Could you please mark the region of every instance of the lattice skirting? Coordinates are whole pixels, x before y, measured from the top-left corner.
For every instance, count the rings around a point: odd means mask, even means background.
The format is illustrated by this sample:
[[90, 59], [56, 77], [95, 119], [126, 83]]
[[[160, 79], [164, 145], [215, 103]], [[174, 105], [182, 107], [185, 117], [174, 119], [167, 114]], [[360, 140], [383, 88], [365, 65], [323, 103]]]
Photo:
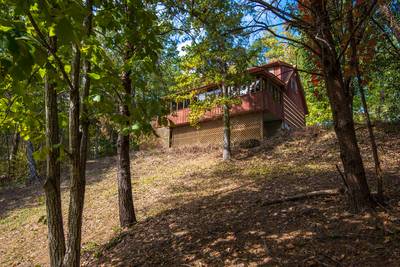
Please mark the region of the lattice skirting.
[[[190, 126], [185, 126], [173, 128], [171, 130], [171, 147], [197, 145], [222, 144], [223, 136], [223, 125], [222, 118], [218, 120], [210, 121], [200, 123], [198, 128]], [[249, 114], [238, 116], [231, 118], [231, 141], [233, 145], [249, 139], [254, 139], [261, 140], [263, 136], [263, 124], [262, 113], [252, 113], [254, 114]]]

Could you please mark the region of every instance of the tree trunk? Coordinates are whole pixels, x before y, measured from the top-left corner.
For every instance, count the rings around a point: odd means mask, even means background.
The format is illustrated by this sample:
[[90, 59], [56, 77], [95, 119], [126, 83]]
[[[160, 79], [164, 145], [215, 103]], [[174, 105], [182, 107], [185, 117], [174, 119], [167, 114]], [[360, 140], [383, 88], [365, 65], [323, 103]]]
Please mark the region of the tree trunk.
[[323, 70], [328, 96], [333, 116], [335, 132], [338, 140], [340, 150], [340, 154], [344, 169], [346, 182], [349, 190], [348, 195], [350, 204], [354, 211], [358, 212], [371, 206], [372, 202], [369, 188], [367, 182], [363, 163], [357, 141], [354, 125], [352, 109], [351, 110], [353, 93], [346, 88], [339, 60], [335, 50], [335, 42], [332, 35], [332, 31], [328, 15], [322, 0], [318, 1], [312, 1], [312, 8], [318, 12], [316, 22], [319, 27], [319, 32], [324, 38], [322, 41], [311, 35], [319, 44], [321, 48], [321, 66]]
[[[231, 159], [231, 131], [230, 126], [231, 128], [230, 121], [229, 107], [230, 106], [225, 103], [224, 102], [223, 109], [223, 160], [226, 161]], [[228, 88], [227, 88], [224, 83], [222, 86], [223, 96], [226, 97], [228, 96]]]
[[[131, 179], [130, 165], [129, 144], [129, 134], [125, 134], [121, 130], [118, 136], [117, 144], [118, 156], [118, 185], [119, 207], [119, 213], [120, 223], [121, 227], [128, 227], [136, 223], [136, 218], [134, 209], [132, 192]], [[126, 120], [125, 126], [129, 126], [129, 121], [128, 117], [130, 116], [128, 105], [125, 103], [129, 100], [132, 90], [131, 80], [128, 72], [124, 71], [121, 76], [121, 80], [124, 90], [123, 99], [119, 100], [121, 101], [119, 108], [120, 115], [122, 115]]]
[[380, 90], [380, 96], [379, 103], [377, 109], [377, 117], [378, 121], [382, 121], [385, 119], [382, 116], [382, 109], [385, 102], [385, 92], [382, 88], [382, 90]]
[[100, 134], [100, 127], [96, 127], [95, 134], [96, 134], [94, 142], [94, 157], [96, 160], [99, 156], [99, 148], [100, 144], [99, 146]]
[[79, 116], [80, 99], [79, 94], [80, 58], [80, 53], [78, 45], [73, 45], [73, 59], [71, 73], [72, 88], [70, 89], [69, 125], [69, 141], [70, 163], [70, 197], [68, 223], [68, 237], [67, 248], [64, 263], [65, 266], [80, 266], [81, 235], [82, 217], [85, 188], [85, 178], [84, 173], [81, 172], [80, 149]]
[[37, 170], [36, 163], [33, 156], [34, 151], [34, 147], [31, 141], [27, 141], [26, 144], [26, 153], [28, 166], [29, 172], [29, 179], [28, 183], [31, 184], [40, 183], [41, 179], [41, 178], [38, 174]]
[[[59, 134], [57, 100], [57, 93], [55, 89], [55, 84], [50, 81], [49, 74], [47, 72], [45, 78], [45, 112], [46, 116], [45, 120], [46, 124], [46, 146], [48, 150], [47, 156], [46, 179], [44, 184], [44, 188], [46, 199], [46, 207], [48, 231], [48, 236], [50, 259], [50, 266], [55, 267], [62, 266], [62, 264], [65, 252], [65, 241], [63, 225], [61, 201], [60, 179], [59, 144], [60, 143]], [[51, 39], [53, 49], [56, 47], [55, 38]], [[51, 71], [51, 67], [49, 63], [48, 64], [46, 72]]]
[[18, 131], [17, 131], [13, 134], [12, 138], [12, 142], [11, 150], [9, 158], [9, 165], [8, 176], [11, 182], [14, 178], [15, 180], [16, 173], [15, 175], [16, 167], [15, 169], [17, 155], [20, 141], [20, 135]]
[[[81, 130], [82, 134], [81, 136], [80, 153], [81, 169], [81, 173], [85, 176], [86, 171], [87, 151], [89, 135], [89, 124], [90, 126], [89, 116], [88, 105], [87, 107], [91, 83], [89, 75], [87, 74], [91, 72], [91, 64], [88, 58], [89, 56], [88, 54], [83, 61], [83, 88], [82, 97], [81, 120]], [[86, 0], [87, 15], [84, 22], [84, 29], [85, 27], [87, 37], [91, 36], [92, 30], [92, 16], [93, 16], [92, 12], [93, 0]]]
[[371, 147], [374, 161], [376, 177], [377, 177], [377, 201], [381, 202], [381, 204], [384, 200], [383, 183], [383, 176], [379, 158], [377, 146], [375, 136], [373, 130], [372, 124], [370, 118], [364, 90], [362, 83], [360, 71], [358, 65], [357, 65], [356, 69], [357, 73], [357, 77], [360, 93], [361, 98], [361, 102], [363, 106], [364, 114], [368, 129]]
[[351, 204], [356, 212], [370, 206], [371, 202], [370, 193], [365, 174], [364, 167], [357, 142], [352, 114], [349, 101], [344, 101], [343, 90], [340, 86], [338, 81], [328, 77], [327, 80], [327, 85], [328, 93], [333, 114], [334, 124], [335, 131], [338, 139], [340, 150], [340, 154], [344, 168], [346, 180], [349, 187], [350, 192], [348, 192], [352, 203]]

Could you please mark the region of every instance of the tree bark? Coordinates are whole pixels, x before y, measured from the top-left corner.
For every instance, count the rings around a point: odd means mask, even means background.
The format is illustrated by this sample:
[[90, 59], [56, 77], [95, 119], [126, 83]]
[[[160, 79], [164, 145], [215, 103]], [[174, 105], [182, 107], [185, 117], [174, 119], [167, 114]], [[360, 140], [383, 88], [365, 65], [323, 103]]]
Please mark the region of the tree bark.
[[40, 183], [41, 179], [37, 171], [36, 163], [33, 156], [34, 151], [34, 147], [31, 141], [27, 141], [26, 144], [26, 153], [28, 166], [29, 172], [29, 179], [28, 183], [31, 184]]
[[319, 44], [321, 48], [321, 63], [325, 79], [328, 97], [332, 111], [335, 132], [338, 140], [340, 150], [340, 154], [344, 169], [346, 181], [349, 188], [348, 194], [351, 207], [357, 212], [366, 209], [372, 205], [372, 200], [367, 182], [363, 163], [357, 141], [354, 125], [352, 109], [352, 98], [353, 94], [346, 88], [339, 59], [335, 50], [335, 43], [332, 35], [332, 31], [328, 15], [322, 0], [312, 2], [312, 8], [318, 12], [316, 23], [319, 27], [319, 33], [324, 37], [323, 41], [312, 36]]
[[[129, 134], [125, 134], [121, 130], [118, 136], [117, 144], [118, 156], [118, 183], [119, 213], [120, 223], [121, 227], [128, 227], [136, 223], [136, 219], [133, 202], [132, 189], [131, 182], [130, 161], [129, 146], [130, 148], [129, 139]], [[130, 76], [130, 72], [124, 71], [121, 76], [121, 80], [124, 90], [123, 95], [123, 99], [120, 100], [119, 112], [126, 120], [125, 126], [129, 126], [129, 119], [130, 114], [128, 105], [126, 103], [129, 99], [132, 92], [132, 88]]]
[[16, 173], [15, 175], [16, 167], [15, 169], [16, 160], [20, 142], [20, 134], [17, 130], [13, 135], [11, 144], [12, 143], [10, 155], [9, 160], [9, 165], [8, 176], [11, 182], [14, 178], [15, 180]]
[[376, 199], [382, 204], [384, 200], [383, 179], [383, 175], [380, 163], [378, 151], [375, 137], [369, 113], [364, 90], [361, 77], [360, 71], [358, 66], [358, 64], [356, 68], [357, 74], [357, 78], [360, 92], [362, 107], [363, 105], [363, 111], [367, 125], [369, 136], [372, 152], [374, 161], [375, 171], [377, 182], [377, 194]]
[[[59, 134], [57, 100], [57, 93], [55, 89], [55, 84], [50, 81], [49, 74], [51, 67], [48, 62], [45, 78], [45, 98], [46, 146], [48, 150], [46, 163], [46, 179], [44, 184], [44, 188], [46, 199], [46, 208], [48, 231], [48, 236], [50, 259], [50, 266], [62, 266], [62, 264], [65, 252], [65, 241], [62, 214], [60, 182], [60, 167], [59, 156], [60, 156], [58, 144], [60, 143]], [[55, 49], [56, 45], [55, 38], [51, 38], [52, 49]]]
[[339, 80], [334, 78], [335, 77], [332, 72], [332, 66], [324, 66], [328, 69], [328, 74], [326, 77], [328, 95], [333, 115], [335, 132], [337, 136], [339, 144], [341, 158], [344, 168], [346, 180], [350, 190], [349, 195], [352, 203], [351, 204], [355, 211], [363, 210], [371, 205], [370, 191], [367, 183], [363, 164], [356, 138], [352, 111], [350, 108], [350, 104], [344, 95], [343, 83]]
[[[81, 137], [80, 152], [81, 168], [81, 172], [84, 176], [86, 172], [87, 151], [89, 135], [89, 127], [90, 123], [89, 119], [88, 100], [90, 90], [91, 82], [89, 75], [87, 74], [91, 72], [91, 63], [88, 58], [90, 56], [88, 55], [83, 61], [83, 87], [82, 96], [81, 119], [81, 130], [82, 134]], [[92, 19], [93, 15], [92, 12], [93, 0], [86, 0], [87, 15], [84, 22], [84, 29], [85, 27], [87, 37], [90, 37], [92, 30]]]
[[80, 101], [79, 90], [80, 68], [80, 53], [78, 45], [73, 45], [73, 58], [71, 72], [71, 81], [73, 86], [70, 89], [69, 99], [70, 103], [69, 112], [69, 141], [70, 163], [70, 197], [68, 223], [68, 238], [66, 254], [64, 260], [64, 266], [80, 266], [81, 235], [82, 219], [85, 189], [85, 178], [84, 173], [81, 172], [80, 149], [80, 143], [81, 141], [79, 129], [79, 117]]
[[[229, 105], [225, 103], [224, 102], [223, 109], [223, 160], [226, 161], [231, 159], [231, 127], [230, 122]], [[226, 84], [222, 84], [223, 97], [227, 97], [228, 95], [228, 88], [224, 85]]]
[[[378, 154], [376, 142], [370, 118], [363, 85], [361, 76], [360, 67], [360, 63], [359, 58], [357, 54], [357, 47], [358, 39], [355, 35], [350, 41], [351, 55], [350, 65], [356, 76], [357, 80], [362, 104], [363, 108], [363, 113], [366, 121], [369, 134], [370, 142], [375, 166], [375, 170], [377, 182], [377, 201], [382, 202], [384, 198], [383, 193], [383, 185], [382, 170], [380, 166], [380, 162]], [[348, 13], [349, 19], [349, 29], [351, 32], [354, 30], [353, 13]], [[352, 86], [353, 96], [355, 89]], [[353, 99], [350, 100], [353, 102]]]

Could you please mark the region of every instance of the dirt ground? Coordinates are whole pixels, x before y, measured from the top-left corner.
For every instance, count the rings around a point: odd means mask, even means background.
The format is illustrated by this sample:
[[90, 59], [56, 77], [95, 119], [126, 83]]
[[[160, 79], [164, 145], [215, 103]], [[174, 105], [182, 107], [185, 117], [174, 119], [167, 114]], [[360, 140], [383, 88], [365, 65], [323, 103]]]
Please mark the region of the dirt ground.
[[[316, 190], [331, 189], [341, 186], [341, 181], [335, 165], [340, 163], [337, 145], [333, 131], [314, 128], [273, 138], [263, 143], [261, 147], [248, 150], [236, 150], [232, 161], [228, 163], [221, 162], [219, 149], [206, 148], [179, 149], [160, 151], [146, 151], [134, 154], [131, 166], [136, 210], [139, 222], [130, 229], [119, 229], [118, 222], [115, 158], [109, 158], [89, 162], [83, 233], [83, 265], [88, 266], [320, 266], [400, 266], [400, 129], [396, 127], [378, 127], [377, 134], [383, 169], [385, 173], [385, 187], [388, 205], [369, 212], [358, 214], [349, 213], [344, 196], [329, 196], [265, 206], [266, 201]], [[44, 265], [48, 263], [44, 200], [40, 188], [20, 189], [0, 189], [0, 266], [21, 266]], [[360, 143], [372, 191], [375, 189], [372, 160], [365, 128], [358, 131]], [[68, 194], [66, 189], [63, 194], [64, 210], [66, 215]]]

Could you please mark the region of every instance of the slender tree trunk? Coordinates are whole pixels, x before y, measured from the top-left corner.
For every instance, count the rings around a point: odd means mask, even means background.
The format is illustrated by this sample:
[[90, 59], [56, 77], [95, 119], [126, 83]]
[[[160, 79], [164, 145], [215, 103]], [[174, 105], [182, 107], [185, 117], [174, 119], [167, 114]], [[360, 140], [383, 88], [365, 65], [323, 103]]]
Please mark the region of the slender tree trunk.
[[[67, 253], [63, 263], [67, 266], [79, 266], [80, 262], [82, 221], [84, 202], [86, 179], [86, 172], [87, 150], [89, 135], [89, 119], [87, 103], [90, 89], [90, 79], [88, 74], [91, 70], [91, 66], [90, 61], [86, 58], [83, 62], [83, 69], [84, 73], [83, 78], [82, 105], [81, 114], [79, 109], [81, 103], [79, 95], [80, 71], [80, 63], [81, 57], [78, 45], [73, 45], [74, 55], [72, 65], [72, 79], [73, 88], [70, 89], [70, 110], [69, 117], [70, 119], [69, 132], [71, 160], [71, 186], [69, 214], [69, 235], [67, 249]], [[93, 0], [86, 0], [87, 14], [84, 21], [84, 27], [88, 38], [92, 34], [92, 14]], [[81, 134], [78, 128], [81, 126]]]
[[338, 140], [340, 150], [340, 154], [345, 173], [345, 177], [349, 192], [347, 192], [349, 197], [350, 203], [354, 211], [361, 211], [371, 206], [372, 202], [369, 188], [367, 182], [363, 163], [357, 141], [354, 125], [352, 109], [352, 99], [353, 93], [346, 88], [340, 64], [335, 49], [335, 43], [332, 35], [332, 31], [328, 15], [322, 0], [317, 1], [312, 1], [312, 8], [318, 12], [316, 23], [320, 26], [320, 30], [319, 34], [325, 38], [321, 41], [317, 39], [321, 48], [322, 67], [326, 84], [327, 92], [333, 116], [335, 132]]
[[381, 204], [384, 200], [383, 183], [383, 175], [380, 163], [377, 146], [375, 137], [372, 125], [370, 118], [364, 90], [362, 83], [362, 81], [360, 71], [358, 66], [358, 64], [356, 68], [357, 74], [357, 78], [360, 92], [361, 100], [363, 106], [364, 114], [367, 125], [373, 157], [374, 161], [375, 168], [375, 172], [377, 177], [377, 201], [381, 202]]
[[[120, 225], [123, 227], [128, 227], [136, 223], [136, 219], [133, 202], [132, 190], [131, 181], [130, 162], [129, 147], [130, 147], [129, 140], [129, 134], [124, 134], [122, 130], [118, 135], [117, 145], [118, 155], [118, 185], [119, 207], [119, 211]], [[119, 100], [121, 101], [119, 108], [120, 115], [126, 118], [127, 121], [125, 126], [129, 125], [128, 117], [130, 116], [128, 105], [126, 103], [130, 98], [132, 92], [132, 88], [130, 76], [129, 72], [124, 71], [121, 76], [121, 80], [124, 90], [123, 99]]]
[[94, 157], [96, 160], [99, 156], [99, 148], [100, 132], [100, 128], [98, 127], [97, 126], [95, 132], [96, 134], [94, 142]]
[[[380, 162], [378, 154], [376, 142], [370, 118], [363, 85], [361, 75], [359, 63], [359, 59], [357, 53], [357, 41], [355, 35], [350, 42], [351, 54], [351, 58], [350, 63], [352, 70], [354, 70], [357, 80], [361, 98], [361, 102], [364, 110], [364, 114], [368, 129], [371, 147], [373, 154], [376, 175], [377, 177], [377, 199], [379, 202], [383, 202], [383, 184], [382, 171], [380, 166]], [[348, 14], [349, 20], [348, 18], [349, 24], [349, 30], [352, 32], [354, 28], [353, 16], [352, 12]], [[354, 95], [354, 87], [351, 87]]]
[[9, 165], [8, 176], [11, 181], [14, 179], [15, 179], [16, 173], [15, 175], [16, 167], [15, 169], [17, 155], [19, 147], [20, 141], [20, 134], [17, 130], [13, 135], [12, 138], [12, 142], [11, 151], [9, 159]]
[[[83, 88], [82, 97], [81, 120], [81, 132], [82, 132], [80, 148], [81, 172], [85, 177], [86, 170], [87, 152], [89, 134], [89, 130], [90, 120], [89, 122], [88, 100], [90, 89], [91, 83], [89, 75], [87, 74], [91, 72], [91, 64], [87, 56], [83, 61]], [[92, 12], [93, 0], [86, 0], [87, 15], [84, 22], [84, 29], [85, 27], [87, 37], [91, 36], [92, 30], [92, 16], [93, 16]]]
[[80, 148], [80, 141], [81, 141], [79, 129], [79, 115], [80, 99], [79, 95], [80, 53], [78, 45], [73, 45], [73, 59], [71, 71], [71, 80], [73, 85], [70, 90], [69, 125], [69, 141], [70, 163], [70, 197], [68, 223], [68, 237], [67, 248], [64, 263], [65, 266], [80, 266], [81, 235], [82, 221], [85, 187], [85, 177], [83, 173], [81, 173]]
[[382, 88], [382, 90], [380, 90], [380, 97], [378, 106], [377, 111], [377, 115], [378, 121], [382, 121], [385, 119], [382, 116], [382, 110], [385, 100], [385, 92]]
[[[50, 266], [55, 267], [62, 266], [62, 264], [65, 252], [65, 241], [63, 225], [61, 201], [60, 179], [59, 144], [60, 143], [59, 134], [57, 100], [57, 93], [55, 89], [55, 83], [51, 82], [48, 73], [52, 70], [50, 64], [48, 64], [45, 77], [45, 112], [46, 116], [45, 120], [46, 124], [46, 146], [49, 151], [47, 155], [46, 179], [44, 184], [44, 188], [46, 199], [46, 207], [48, 231], [48, 236], [50, 259]], [[55, 51], [56, 43], [55, 38], [51, 38], [52, 47]]]
[[7, 179], [11, 178], [9, 177], [11, 165], [10, 162], [10, 153], [11, 155], [10, 146], [10, 135], [7, 130], [7, 132], [4, 135], [4, 139], [6, 146], [6, 158], [8, 166], [7, 167]]
[[[225, 103], [223, 106], [223, 160], [226, 161], [231, 159], [231, 131], [229, 106]], [[223, 83], [222, 88], [222, 89], [224, 97], [228, 97], [228, 88]]]
[[41, 181], [41, 177], [38, 174], [37, 170], [36, 163], [33, 156], [34, 151], [34, 147], [31, 141], [27, 141], [26, 144], [26, 153], [28, 165], [29, 173], [29, 183], [31, 184], [38, 183]]
[[15, 132], [12, 139], [12, 146], [10, 156], [10, 160], [15, 160], [17, 155], [20, 142], [20, 134], [19, 132]]

